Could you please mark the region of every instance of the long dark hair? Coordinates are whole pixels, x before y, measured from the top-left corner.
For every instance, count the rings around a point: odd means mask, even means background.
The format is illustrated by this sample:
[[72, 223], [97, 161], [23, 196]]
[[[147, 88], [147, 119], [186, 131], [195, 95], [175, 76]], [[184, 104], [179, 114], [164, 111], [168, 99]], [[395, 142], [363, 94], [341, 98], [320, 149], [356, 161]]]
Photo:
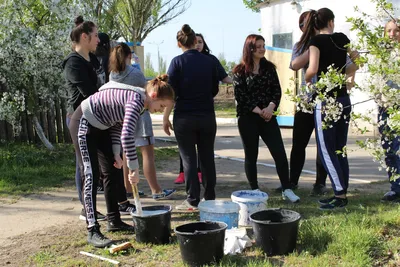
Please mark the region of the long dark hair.
[[306, 17], [310, 12], [311, 11], [306, 11], [302, 13], [299, 18], [299, 27], [301, 31], [304, 26], [305, 19]]
[[317, 11], [311, 9], [305, 18], [304, 24], [303, 33], [297, 45], [296, 50], [302, 53], [308, 49], [311, 38], [317, 34], [317, 30], [320, 30], [327, 27], [330, 21], [334, 20], [335, 16], [331, 10], [327, 8], [322, 8]]
[[[233, 71], [234, 74], [249, 74], [253, 72], [254, 66], [253, 51], [257, 49], [256, 46], [256, 42], [260, 40], [264, 41], [265, 43], [265, 39], [260, 35], [254, 34], [250, 34], [252, 35], [247, 36], [243, 49], [243, 53], [241, 61], [241, 63], [234, 68]], [[275, 65], [264, 57], [260, 61], [260, 74], [264, 74], [265, 71], [270, 68], [276, 68]]]
[[202, 34], [200, 33], [196, 33], [196, 35], [195, 33], [196, 37], [201, 37], [202, 40], [204, 45], [203, 48], [204, 49], [200, 52], [204, 54], [209, 55], [211, 52]]

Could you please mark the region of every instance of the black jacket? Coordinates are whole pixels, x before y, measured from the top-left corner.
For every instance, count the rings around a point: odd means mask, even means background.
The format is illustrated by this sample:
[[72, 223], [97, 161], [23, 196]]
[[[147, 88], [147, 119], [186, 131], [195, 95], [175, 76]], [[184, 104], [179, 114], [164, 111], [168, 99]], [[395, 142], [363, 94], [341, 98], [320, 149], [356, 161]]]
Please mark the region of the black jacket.
[[104, 74], [104, 71], [100, 63], [95, 55], [90, 53], [90, 62], [84, 59], [82, 56], [75, 52], [71, 52], [64, 61], [62, 65], [64, 71], [64, 75], [66, 80], [66, 85], [68, 92], [69, 97], [67, 110], [68, 114], [72, 114], [75, 110], [81, 103], [85, 99], [89, 96], [97, 92], [102, 83], [97, 76]]

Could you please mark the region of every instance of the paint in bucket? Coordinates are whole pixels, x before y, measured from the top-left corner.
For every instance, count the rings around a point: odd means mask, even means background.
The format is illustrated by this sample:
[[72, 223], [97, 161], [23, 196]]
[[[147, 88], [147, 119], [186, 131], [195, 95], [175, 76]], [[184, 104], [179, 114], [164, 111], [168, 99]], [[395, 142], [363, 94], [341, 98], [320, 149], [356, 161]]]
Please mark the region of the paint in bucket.
[[134, 213], [132, 214], [137, 242], [142, 243], [163, 244], [167, 244], [170, 242], [171, 222], [171, 216], [172, 206], [168, 205], [159, 205], [155, 206], [148, 206], [142, 208], [142, 215], [140, 216]]
[[268, 209], [251, 214], [250, 216], [257, 245], [262, 248], [265, 253], [269, 256], [276, 255], [285, 255], [293, 252], [296, 246], [299, 222], [301, 218], [300, 214], [294, 211], [283, 209]]
[[230, 201], [216, 200], [207, 200], [209, 201], [204, 201], [199, 204], [198, 208], [200, 212], [200, 221], [216, 221], [223, 222], [227, 224], [227, 228], [230, 229], [234, 227], [238, 227], [239, 216], [239, 212], [240, 208], [239, 204]]
[[250, 218], [249, 218], [251, 214], [258, 211], [265, 210], [267, 207], [268, 194], [264, 192], [257, 190], [239, 190], [241, 191], [236, 191], [232, 193], [231, 198], [233, 202], [239, 204], [240, 208], [239, 217], [239, 225], [244, 226], [250, 226], [251, 224]]

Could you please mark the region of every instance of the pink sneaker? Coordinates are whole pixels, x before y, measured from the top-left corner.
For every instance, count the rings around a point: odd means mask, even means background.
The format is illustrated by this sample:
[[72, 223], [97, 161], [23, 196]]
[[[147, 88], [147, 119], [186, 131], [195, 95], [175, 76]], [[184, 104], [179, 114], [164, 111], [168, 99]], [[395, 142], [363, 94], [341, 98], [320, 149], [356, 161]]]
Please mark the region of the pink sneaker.
[[198, 178], [200, 183], [202, 183], [202, 173], [200, 172], [198, 172]]
[[178, 176], [174, 182], [176, 184], [183, 184], [185, 183], [185, 179], [184, 174], [183, 172], [180, 172]]

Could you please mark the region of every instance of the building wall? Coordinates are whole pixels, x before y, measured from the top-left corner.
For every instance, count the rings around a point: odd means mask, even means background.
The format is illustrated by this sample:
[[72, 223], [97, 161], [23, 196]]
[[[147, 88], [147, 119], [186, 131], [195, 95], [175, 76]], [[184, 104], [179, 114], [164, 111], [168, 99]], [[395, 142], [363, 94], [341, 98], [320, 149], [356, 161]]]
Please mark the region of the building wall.
[[[301, 13], [311, 9], [317, 10], [323, 7], [327, 7], [333, 11], [335, 15], [335, 31], [345, 33], [351, 40], [355, 40], [356, 36], [353, 32], [350, 32], [350, 23], [346, 22], [346, 18], [355, 15], [354, 6], [358, 6], [360, 10], [369, 14], [375, 14], [375, 5], [367, 0], [297, 0], [298, 4], [295, 6], [291, 5], [292, 0], [277, 0], [266, 6], [261, 9], [262, 34], [265, 39], [268, 52], [266, 56], [277, 65], [282, 85], [288, 85], [290, 90], [294, 90], [294, 88], [289, 86], [288, 80], [293, 76], [293, 72], [288, 70], [288, 65], [286, 61], [278, 59], [284, 57], [281, 51], [272, 51], [267, 47], [273, 47], [273, 35], [276, 34], [292, 33], [292, 45], [300, 39], [302, 33], [298, 27], [298, 19]], [[373, 107], [377, 105], [372, 101], [354, 106], [354, 111], [362, 113], [367, 113]], [[352, 94], [352, 103], [368, 100], [368, 96], [356, 90]], [[367, 74], [365, 70], [361, 69], [356, 73], [356, 82], [361, 85]], [[286, 100], [282, 99], [282, 103], [285, 107], [285, 110], [289, 110], [290, 103]], [[400, 5], [400, 0], [391, 0], [395, 7]], [[369, 114], [376, 119], [376, 112]], [[286, 87], [282, 86], [282, 91], [286, 91]], [[400, 14], [394, 14], [398, 17]]]

